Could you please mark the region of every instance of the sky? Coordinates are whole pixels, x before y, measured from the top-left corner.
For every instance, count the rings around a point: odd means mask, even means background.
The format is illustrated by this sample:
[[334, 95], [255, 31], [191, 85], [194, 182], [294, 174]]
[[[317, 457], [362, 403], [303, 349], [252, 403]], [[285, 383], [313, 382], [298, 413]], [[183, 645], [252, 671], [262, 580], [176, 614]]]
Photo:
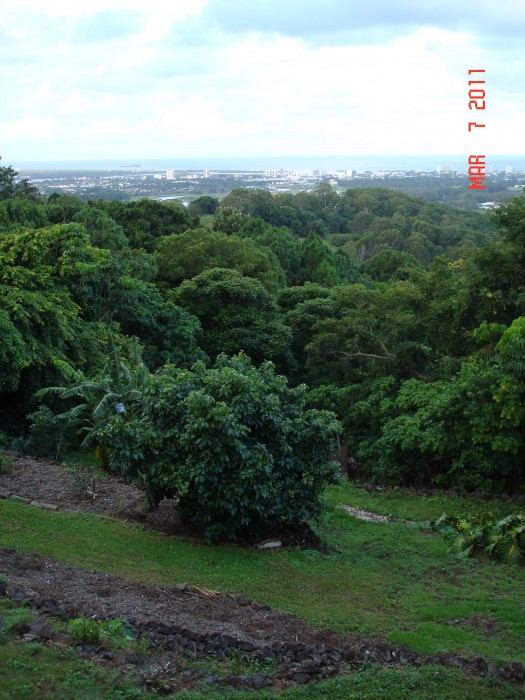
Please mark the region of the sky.
[[[163, 0], [19, 0], [0, 4], [0, 153], [5, 164], [47, 160], [175, 158], [381, 154], [525, 154], [525, 6], [522, 0], [328, 0]], [[485, 89], [485, 110], [468, 110], [468, 90]], [[468, 87], [468, 80], [484, 79], [486, 84]], [[468, 132], [469, 120], [485, 125]], [[468, 76], [469, 69], [486, 71]]]

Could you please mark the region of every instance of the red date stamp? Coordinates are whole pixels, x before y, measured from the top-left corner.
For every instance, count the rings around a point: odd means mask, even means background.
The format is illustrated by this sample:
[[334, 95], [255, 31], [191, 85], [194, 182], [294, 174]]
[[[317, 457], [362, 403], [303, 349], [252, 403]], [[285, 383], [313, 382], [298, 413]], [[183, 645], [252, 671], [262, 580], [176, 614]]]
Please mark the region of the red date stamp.
[[[469, 110], [485, 110], [486, 106], [486, 101], [485, 80], [480, 78], [477, 74], [485, 74], [485, 69], [470, 69], [468, 72], [469, 77], [476, 74], [476, 79], [468, 79], [468, 85], [469, 89], [468, 94], [469, 101], [468, 104]], [[484, 181], [486, 176], [485, 164], [485, 155], [470, 155], [468, 158], [468, 173], [470, 182], [469, 189], [485, 189]], [[478, 129], [487, 127], [484, 123], [479, 123], [476, 121], [468, 121], [468, 132]]]

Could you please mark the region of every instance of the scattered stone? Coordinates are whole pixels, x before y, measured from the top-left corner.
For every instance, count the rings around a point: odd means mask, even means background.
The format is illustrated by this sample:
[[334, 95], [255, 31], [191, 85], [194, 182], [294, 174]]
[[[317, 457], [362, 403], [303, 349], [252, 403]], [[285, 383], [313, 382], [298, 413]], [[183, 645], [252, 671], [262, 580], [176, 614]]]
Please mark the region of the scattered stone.
[[514, 675], [512, 667], [509, 663], [500, 671], [500, 675], [507, 680], [512, 680]]
[[485, 673], [488, 669], [488, 664], [486, 660], [482, 657], [476, 657], [474, 661], [477, 670], [481, 673]]
[[272, 682], [269, 676], [265, 674], [256, 674], [252, 676], [247, 678], [246, 677], [247, 682], [256, 690], [263, 689], [271, 686]]
[[[231, 626], [230, 616], [248, 617], [251, 625], [260, 624], [265, 632], [264, 621], [280, 613], [271, 609], [267, 615], [252, 607], [252, 601], [245, 596], [225, 596], [218, 600], [216, 596], [202, 600], [200, 596], [176, 596], [174, 590], [157, 589], [96, 572], [82, 572], [83, 591], [90, 597], [69, 597], [67, 588], [65, 595], [60, 584], [74, 573], [73, 567], [60, 566], [57, 577], [52, 578], [56, 564], [49, 560], [0, 548], [0, 567], [9, 573], [10, 580], [27, 587], [28, 595], [23, 588], [10, 585], [4, 589], [13, 600], [24, 601], [41, 615], [51, 615], [68, 619], [86, 615], [101, 620], [125, 617], [135, 640], [150, 639], [152, 649], [140, 656], [130, 650], [112, 651], [101, 645], [75, 644], [69, 635], [55, 632], [43, 616], [28, 624], [20, 623], [9, 630], [20, 636], [22, 642], [33, 640], [75, 646], [81, 653], [94, 660], [111, 662], [111, 666], [129, 664], [140, 665], [141, 685], [162, 692], [176, 692], [185, 682], [182, 674], [189, 672], [177, 658], [182, 650], [194, 654], [194, 659], [201, 660], [213, 653], [218, 663], [230, 657], [248, 661], [263, 661], [270, 659], [279, 665], [279, 671], [271, 675], [266, 674], [218, 676], [202, 669], [197, 670], [200, 678], [242, 689], [285, 688], [293, 684], [301, 685], [328, 678], [345, 671], [344, 662], [357, 663], [369, 659], [380, 664], [401, 662], [413, 666], [429, 663], [457, 666], [470, 673], [487, 674], [488, 664], [482, 657], [467, 659], [448, 653], [425, 657], [409, 649], [392, 647], [388, 642], [338, 637], [347, 647], [335, 648], [337, 637], [329, 632], [310, 634], [300, 631], [285, 638], [295, 641], [267, 641], [283, 637], [266, 635], [250, 637], [250, 626]], [[172, 617], [169, 613], [172, 604], [183, 606], [188, 604], [192, 614], [200, 604], [218, 617], [207, 617], [208, 627], [199, 626], [199, 617]], [[525, 679], [525, 671], [521, 663], [515, 662], [494, 671], [495, 675], [521, 685]], [[130, 591], [132, 586], [136, 586], [135, 608], [122, 609], [119, 605], [121, 591]], [[64, 604], [43, 597], [46, 593], [56, 595]], [[107, 602], [100, 597], [109, 590], [112, 599]], [[194, 590], [187, 584], [181, 584], [187, 589]], [[158, 607], [151, 606], [152, 597]], [[38, 587], [43, 580], [47, 586]], [[210, 666], [206, 659], [202, 666]], [[70, 601], [79, 607], [76, 611]], [[225, 608], [229, 616], [223, 616]]]
[[24, 591], [20, 588], [13, 586], [7, 586], [6, 591], [7, 595], [16, 603], [21, 603], [26, 600], [26, 596]]
[[10, 491], [2, 490], [0, 490], [0, 499], [6, 499], [10, 497], [11, 493]]
[[297, 670], [301, 673], [306, 673], [312, 675], [318, 673], [320, 664], [315, 662], [314, 660], [304, 660], [301, 664]]
[[72, 644], [72, 639], [70, 635], [65, 632], [57, 632], [54, 637], [53, 640], [54, 643], [66, 646], [68, 646]]
[[17, 622], [10, 626], [8, 631], [12, 634], [17, 634], [15, 635], [21, 636], [30, 632], [30, 625], [24, 622]]
[[344, 510], [355, 518], [366, 521], [381, 522], [394, 522], [399, 520], [391, 516], [380, 515], [357, 508], [350, 507], [344, 504], [341, 504], [337, 507]]
[[30, 627], [31, 633], [42, 639], [53, 639], [55, 635], [55, 632], [46, 619], [41, 618], [37, 618], [31, 622]]
[[12, 495], [9, 497], [13, 500], [28, 504], [30, 504], [32, 499], [23, 497], [16, 495]]
[[258, 544], [257, 543], [257, 548], [260, 550], [269, 550], [276, 549], [282, 547], [282, 542], [279, 540], [268, 540], [270, 541], [265, 541]]
[[53, 504], [51, 504], [35, 501], [30, 501], [30, 505], [44, 509], [51, 510], [58, 510], [58, 506]]
[[311, 680], [311, 676], [309, 674], [301, 673], [297, 673], [292, 676], [292, 680], [296, 683], [300, 685], [302, 685], [307, 683]]

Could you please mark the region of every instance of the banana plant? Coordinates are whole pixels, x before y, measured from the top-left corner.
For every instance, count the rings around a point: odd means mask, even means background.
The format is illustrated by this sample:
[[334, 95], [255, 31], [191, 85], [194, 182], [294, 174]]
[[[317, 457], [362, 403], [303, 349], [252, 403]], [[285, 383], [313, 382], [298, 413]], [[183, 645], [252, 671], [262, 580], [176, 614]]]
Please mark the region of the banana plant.
[[[65, 385], [48, 387], [39, 390], [35, 395], [38, 399], [53, 393], [65, 401], [74, 400], [76, 404], [56, 417], [76, 427], [77, 433], [83, 436], [81, 447], [87, 447], [92, 444], [98, 428], [105, 423], [113, 413], [126, 414], [142, 395], [149, 373], [142, 360], [140, 346], [136, 338], [131, 338], [128, 347], [128, 363], [124, 362], [119, 356], [111, 336], [108, 361], [96, 378], [90, 378], [67, 362], [57, 359], [55, 363], [66, 381]], [[108, 470], [108, 460], [107, 449], [101, 442], [96, 445], [96, 455], [104, 469]]]

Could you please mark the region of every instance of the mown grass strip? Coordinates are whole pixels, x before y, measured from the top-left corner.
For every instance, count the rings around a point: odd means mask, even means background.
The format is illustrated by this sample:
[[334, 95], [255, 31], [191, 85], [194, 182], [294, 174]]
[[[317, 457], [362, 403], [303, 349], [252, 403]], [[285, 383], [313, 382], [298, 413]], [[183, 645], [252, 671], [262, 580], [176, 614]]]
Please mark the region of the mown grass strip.
[[327, 487], [325, 494], [326, 499], [332, 506], [340, 503], [383, 515], [391, 515], [398, 518], [416, 521], [425, 521], [436, 520], [444, 512], [455, 514], [471, 512], [482, 514], [490, 511], [500, 518], [525, 509], [525, 499], [510, 502], [499, 499], [481, 499], [441, 494], [423, 496], [398, 490], [386, 489], [369, 491], [349, 483]]

